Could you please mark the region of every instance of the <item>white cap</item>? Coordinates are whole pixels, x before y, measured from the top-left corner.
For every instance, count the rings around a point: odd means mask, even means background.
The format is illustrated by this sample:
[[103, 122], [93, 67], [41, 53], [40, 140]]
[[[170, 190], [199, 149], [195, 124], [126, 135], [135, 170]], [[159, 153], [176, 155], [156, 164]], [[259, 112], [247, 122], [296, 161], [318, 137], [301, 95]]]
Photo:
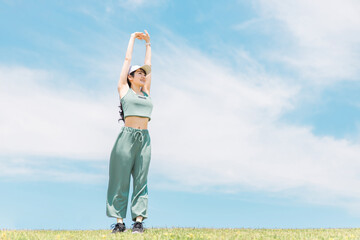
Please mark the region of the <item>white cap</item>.
[[145, 75], [147, 75], [151, 72], [151, 68], [150, 65], [146, 65], [146, 64], [142, 66], [136, 65], [134, 65], [130, 66], [128, 73], [129, 74], [133, 72], [134, 71], [135, 71], [140, 68], [144, 70], [145, 71]]

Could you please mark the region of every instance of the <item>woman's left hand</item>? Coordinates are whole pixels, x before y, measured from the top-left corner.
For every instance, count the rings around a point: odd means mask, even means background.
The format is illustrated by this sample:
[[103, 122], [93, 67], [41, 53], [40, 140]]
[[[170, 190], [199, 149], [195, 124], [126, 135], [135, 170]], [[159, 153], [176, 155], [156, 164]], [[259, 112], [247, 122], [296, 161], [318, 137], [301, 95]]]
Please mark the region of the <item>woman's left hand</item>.
[[145, 31], [146, 35], [142, 35], [144, 36], [142, 37], [147, 43], [150, 42], [150, 36], [147, 31], [146, 29]]

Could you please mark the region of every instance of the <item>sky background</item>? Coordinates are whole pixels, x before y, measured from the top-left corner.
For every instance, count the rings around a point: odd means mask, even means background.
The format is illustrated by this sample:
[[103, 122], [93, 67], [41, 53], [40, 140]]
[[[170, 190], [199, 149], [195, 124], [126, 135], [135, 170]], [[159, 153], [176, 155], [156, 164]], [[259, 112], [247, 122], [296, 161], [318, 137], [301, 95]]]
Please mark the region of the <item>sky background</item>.
[[[148, 128], [152, 141], [152, 156], [148, 178], [149, 206], [145, 227], [284, 228], [332, 228], [360, 226], [360, 67], [360, 2], [356, 0], [293, 0], [284, 2], [279, 0], [179, 1], [166, 0], [82, 1], [0, 1], [0, 200], [0, 228], [16, 229], [109, 229], [115, 219], [106, 217], [106, 198], [110, 152], [124, 122], [119, 122], [117, 84], [131, 33], [149, 31], [152, 50], [152, 78], [151, 95], [154, 106]], [[135, 39], [132, 64], [144, 64], [145, 41]], [[125, 223], [131, 225], [129, 206]]]

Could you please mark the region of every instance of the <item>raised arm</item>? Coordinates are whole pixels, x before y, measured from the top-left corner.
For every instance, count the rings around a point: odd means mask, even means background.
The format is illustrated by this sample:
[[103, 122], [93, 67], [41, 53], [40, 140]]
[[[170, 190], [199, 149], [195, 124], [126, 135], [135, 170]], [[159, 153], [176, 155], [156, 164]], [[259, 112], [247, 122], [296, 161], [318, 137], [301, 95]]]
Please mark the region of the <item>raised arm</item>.
[[[149, 44], [145, 46], [147, 47], [146, 48], [145, 61], [144, 63], [151, 66], [151, 48], [150, 44]], [[144, 91], [147, 92], [148, 95], [150, 95], [151, 77], [151, 73], [146, 76], [146, 81], [144, 87]], [[147, 31], [145, 30], [146, 35], [144, 37], [143, 35], [143, 39], [147, 42], [146, 43], [150, 43], [150, 37]]]
[[127, 77], [129, 69], [131, 63], [133, 48], [135, 39], [137, 38], [142, 39], [143, 33], [139, 32], [134, 32], [136, 33], [132, 33], [129, 41], [125, 59], [123, 65], [122, 69], [118, 83], [118, 90], [120, 94], [120, 88], [125, 85], [127, 86]]

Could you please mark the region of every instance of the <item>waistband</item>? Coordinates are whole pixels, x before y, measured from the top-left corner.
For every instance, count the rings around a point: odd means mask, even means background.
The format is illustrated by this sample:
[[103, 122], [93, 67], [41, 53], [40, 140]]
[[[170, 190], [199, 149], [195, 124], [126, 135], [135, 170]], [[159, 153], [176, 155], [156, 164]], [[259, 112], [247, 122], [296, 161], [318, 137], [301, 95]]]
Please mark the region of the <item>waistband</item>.
[[140, 132], [148, 134], [149, 132], [149, 130], [147, 129], [140, 129], [124, 126], [122, 126], [122, 130], [133, 133], [138, 132]]
[[138, 138], [139, 141], [142, 142], [143, 142], [144, 138], [144, 135], [149, 136], [149, 132], [148, 129], [138, 129], [130, 127], [123, 126], [121, 130], [121, 132], [127, 132], [131, 134], [133, 134], [135, 141]]

